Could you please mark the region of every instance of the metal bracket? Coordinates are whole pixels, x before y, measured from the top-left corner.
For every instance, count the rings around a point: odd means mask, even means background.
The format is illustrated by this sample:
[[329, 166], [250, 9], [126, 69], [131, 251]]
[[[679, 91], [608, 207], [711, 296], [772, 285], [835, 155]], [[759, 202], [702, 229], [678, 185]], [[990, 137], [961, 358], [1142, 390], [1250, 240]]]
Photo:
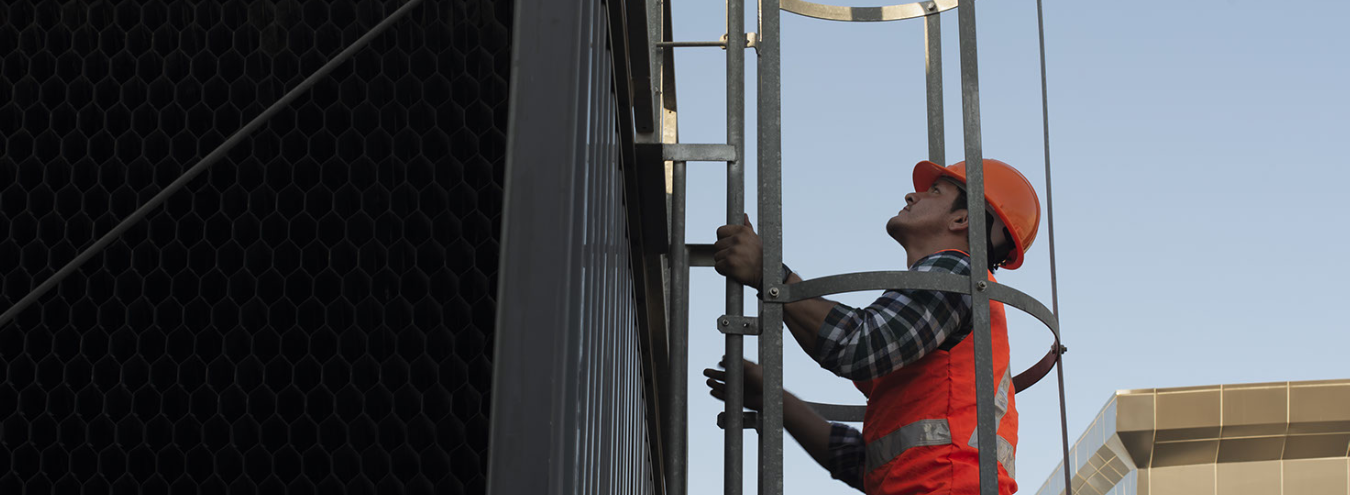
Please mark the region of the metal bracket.
[[656, 143], [643, 143], [635, 145], [638, 149], [643, 150], [659, 148], [661, 160], [672, 161], [697, 162], [732, 162], [736, 160], [736, 150], [734, 146], [723, 144]]
[[[746, 40], [744, 48], [752, 48], [756, 50], [757, 55], [759, 51], [760, 41], [758, 34], [754, 32], [745, 32]], [[726, 48], [728, 36], [725, 33], [721, 38], [721, 43], [724, 49]]]
[[[743, 425], [746, 427], [750, 427], [758, 431], [761, 429], [761, 423], [759, 413], [755, 411], [750, 411], [748, 410], [743, 412]], [[717, 415], [717, 426], [721, 429], [725, 429], [725, 411]]]
[[688, 251], [689, 266], [696, 267], [711, 267], [715, 265], [714, 257], [715, 251], [713, 244], [685, 244]]
[[724, 315], [718, 318], [718, 327], [721, 332], [725, 334], [746, 335], [760, 335], [760, 325], [757, 317]]

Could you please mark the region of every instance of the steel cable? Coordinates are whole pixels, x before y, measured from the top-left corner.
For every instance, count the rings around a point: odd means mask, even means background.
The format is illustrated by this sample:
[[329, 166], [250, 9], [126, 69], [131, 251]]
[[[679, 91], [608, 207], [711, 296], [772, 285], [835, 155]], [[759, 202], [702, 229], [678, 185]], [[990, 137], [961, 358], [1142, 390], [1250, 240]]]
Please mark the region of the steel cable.
[[[1048, 240], [1052, 297], [1052, 311], [1058, 321], [1060, 314], [1058, 306], [1053, 206], [1048, 105], [1048, 88], [1046, 72], [1043, 8], [1042, 0], [1037, 0], [1037, 11], [1039, 46], [1043, 123], [1043, 139], [1046, 189]], [[1058, 389], [1060, 406], [1063, 461], [1066, 495], [1072, 495], [1072, 489], [1068, 440], [1067, 417], [1065, 398], [1064, 375], [1062, 362], [1063, 348], [1060, 336], [1057, 332], [1055, 344], [1056, 366], [1058, 378]]]

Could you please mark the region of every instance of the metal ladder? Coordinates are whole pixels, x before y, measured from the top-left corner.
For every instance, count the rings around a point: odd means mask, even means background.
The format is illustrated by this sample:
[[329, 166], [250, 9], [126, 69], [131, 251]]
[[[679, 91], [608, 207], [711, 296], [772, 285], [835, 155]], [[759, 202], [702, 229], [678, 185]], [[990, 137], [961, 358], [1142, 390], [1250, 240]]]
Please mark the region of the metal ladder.
[[[759, 0], [759, 33], [744, 33], [744, 0], [726, 0], [727, 33], [721, 41], [659, 42], [656, 49], [715, 46], [726, 49], [727, 144], [660, 144], [662, 160], [672, 161], [670, 366], [668, 434], [665, 445], [667, 494], [682, 495], [687, 491], [688, 286], [690, 266], [712, 266], [712, 246], [685, 244], [686, 161], [725, 162], [727, 166], [727, 224], [741, 224], [744, 211], [744, 49], [754, 47], [758, 53], [758, 168], [759, 232], [763, 243], [762, 306], [759, 317], [744, 317], [743, 286], [727, 279], [725, 314], [717, 319], [717, 327], [726, 337], [726, 401], [718, 422], [725, 431], [724, 494], [741, 495], [743, 430], [748, 421], [759, 431], [758, 487], [761, 495], [783, 494], [782, 332], [784, 303], [833, 294], [866, 290], [914, 289], [956, 292], [972, 296], [979, 445], [995, 445], [994, 384], [989, 305], [991, 300], [1023, 310], [1047, 325], [1055, 339], [1046, 357], [1016, 378], [1019, 391], [1033, 384], [1052, 367], [1058, 369], [1066, 488], [1071, 495], [1062, 370], [1054, 266], [1053, 213], [1050, 189], [1048, 127], [1046, 122], [1046, 189], [1054, 312], [1027, 294], [988, 279], [975, 17], [975, 0], [943, 0], [878, 7], [843, 7], [798, 0]], [[782, 259], [780, 10], [810, 17], [847, 23], [924, 19], [929, 161], [946, 165], [942, 91], [940, 13], [954, 8], [958, 10], [964, 145], [967, 174], [971, 276], [895, 271], [854, 273], [807, 280], [790, 286], [779, 283]], [[757, 336], [764, 379], [763, 408], [759, 414], [744, 412], [741, 361], [745, 336]], [[980, 449], [980, 494], [998, 494], [996, 448]], [[808, 403], [830, 421], [862, 421], [864, 407]], [[1041, 35], [1042, 93], [1044, 106], [1044, 41]]]

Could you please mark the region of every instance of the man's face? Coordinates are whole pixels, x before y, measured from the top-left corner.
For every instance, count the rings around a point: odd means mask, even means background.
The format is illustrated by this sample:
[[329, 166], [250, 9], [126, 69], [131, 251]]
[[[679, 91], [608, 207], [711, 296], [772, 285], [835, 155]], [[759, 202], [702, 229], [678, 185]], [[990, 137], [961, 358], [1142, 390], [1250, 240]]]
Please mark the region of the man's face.
[[918, 191], [904, 195], [906, 206], [887, 222], [887, 231], [892, 237], [903, 245], [906, 240], [929, 235], [934, 235], [947, 231], [954, 220], [965, 215], [965, 210], [953, 212], [952, 206], [960, 191], [957, 185], [948, 179], [942, 178], [937, 180], [925, 191]]

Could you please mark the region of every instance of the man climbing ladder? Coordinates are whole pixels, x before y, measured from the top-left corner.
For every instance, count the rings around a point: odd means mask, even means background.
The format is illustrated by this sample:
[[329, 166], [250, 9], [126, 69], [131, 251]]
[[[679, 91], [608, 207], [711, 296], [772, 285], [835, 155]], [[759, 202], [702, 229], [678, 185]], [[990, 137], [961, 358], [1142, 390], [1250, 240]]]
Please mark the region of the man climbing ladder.
[[[979, 494], [979, 452], [974, 358], [972, 301], [969, 295], [929, 290], [890, 290], [866, 308], [854, 308], [819, 297], [785, 304], [784, 321], [801, 348], [827, 370], [852, 381], [869, 398], [862, 432], [841, 424], [830, 424], [792, 394], [783, 394], [784, 426], [832, 476], [870, 494]], [[965, 162], [946, 167], [924, 160], [913, 169], [914, 192], [905, 195], [906, 206], [887, 222], [887, 233], [905, 249], [909, 271], [971, 275]], [[988, 267], [1014, 269], [1022, 265], [1026, 251], [1037, 235], [1041, 207], [1034, 188], [1020, 172], [1001, 161], [984, 159], [985, 200], [993, 212], [986, 212]], [[999, 384], [995, 397], [999, 494], [1012, 494], [1018, 489], [1013, 477], [1018, 424], [1003, 303], [990, 301], [994, 380]], [[762, 288], [762, 243], [748, 223], [718, 228], [714, 264], [718, 272], [740, 283]], [[746, 406], [759, 408], [760, 372], [756, 365], [745, 362]], [[705, 369], [712, 395], [725, 400], [725, 371]], [[803, 280], [783, 264], [783, 285]]]

